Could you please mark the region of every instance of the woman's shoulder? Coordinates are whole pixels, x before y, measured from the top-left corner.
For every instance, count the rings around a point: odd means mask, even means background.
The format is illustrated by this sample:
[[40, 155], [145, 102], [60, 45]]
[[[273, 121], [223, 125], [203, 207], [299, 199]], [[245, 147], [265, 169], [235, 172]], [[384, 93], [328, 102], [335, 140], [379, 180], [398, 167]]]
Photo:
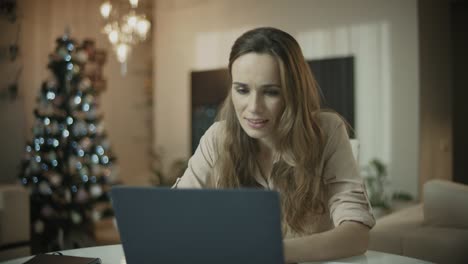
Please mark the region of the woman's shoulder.
[[205, 135], [209, 136], [218, 137], [223, 134], [226, 127], [226, 122], [224, 121], [216, 121], [209, 127], [205, 133]]
[[330, 132], [335, 130], [337, 128], [345, 124], [344, 120], [343, 119], [338, 113], [334, 112], [325, 111], [321, 111], [317, 116], [321, 127], [324, 131]]
[[225, 132], [226, 126], [226, 122], [224, 121], [216, 121], [207, 129], [203, 137], [203, 143], [212, 145], [216, 150], [221, 144], [223, 139], [226, 134]]

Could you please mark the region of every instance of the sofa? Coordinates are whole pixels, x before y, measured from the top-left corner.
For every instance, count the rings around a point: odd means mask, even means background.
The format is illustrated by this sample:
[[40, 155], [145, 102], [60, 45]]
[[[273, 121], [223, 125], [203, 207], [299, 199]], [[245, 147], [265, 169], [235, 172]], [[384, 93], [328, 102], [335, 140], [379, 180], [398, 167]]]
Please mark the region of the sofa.
[[30, 205], [29, 194], [23, 186], [14, 184], [0, 184], [0, 261], [30, 255]]
[[420, 259], [436, 263], [468, 263], [468, 185], [440, 180], [431, 180], [424, 184], [422, 202], [378, 219], [376, 224], [370, 233], [370, 242], [369, 249], [384, 252]]

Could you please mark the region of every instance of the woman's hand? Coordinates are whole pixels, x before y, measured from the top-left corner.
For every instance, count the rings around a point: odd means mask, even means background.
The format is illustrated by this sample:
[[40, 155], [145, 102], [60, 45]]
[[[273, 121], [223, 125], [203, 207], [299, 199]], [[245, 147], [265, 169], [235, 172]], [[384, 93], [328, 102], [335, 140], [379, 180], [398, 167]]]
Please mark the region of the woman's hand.
[[358, 222], [346, 221], [341, 224], [332, 230], [303, 237], [284, 240], [284, 254], [286, 263], [290, 263], [316, 261], [320, 261], [343, 258], [364, 254], [367, 250], [369, 242], [369, 228]]

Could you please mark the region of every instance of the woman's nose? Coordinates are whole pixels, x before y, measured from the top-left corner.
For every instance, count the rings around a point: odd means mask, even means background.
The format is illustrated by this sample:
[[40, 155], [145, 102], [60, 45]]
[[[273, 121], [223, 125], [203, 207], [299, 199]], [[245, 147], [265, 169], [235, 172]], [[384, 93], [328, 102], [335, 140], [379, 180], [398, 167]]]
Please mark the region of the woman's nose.
[[255, 92], [250, 94], [248, 104], [248, 111], [254, 113], [261, 113], [263, 108], [263, 105], [261, 101], [261, 95]]

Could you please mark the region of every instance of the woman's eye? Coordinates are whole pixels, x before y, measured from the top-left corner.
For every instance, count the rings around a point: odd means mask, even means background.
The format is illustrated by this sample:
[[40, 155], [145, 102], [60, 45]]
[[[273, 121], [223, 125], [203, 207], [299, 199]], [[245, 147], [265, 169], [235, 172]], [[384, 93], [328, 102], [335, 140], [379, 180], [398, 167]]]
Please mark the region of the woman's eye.
[[238, 87], [240, 86], [236, 87], [235, 86], [235, 90], [240, 94], [246, 94], [250, 91], [248, 89], [244, 87]]
[[277, 90], [265, 90], [265, 91], [264, 93], [269, 96], [279, 96], [280, 94], [281, 93]]

